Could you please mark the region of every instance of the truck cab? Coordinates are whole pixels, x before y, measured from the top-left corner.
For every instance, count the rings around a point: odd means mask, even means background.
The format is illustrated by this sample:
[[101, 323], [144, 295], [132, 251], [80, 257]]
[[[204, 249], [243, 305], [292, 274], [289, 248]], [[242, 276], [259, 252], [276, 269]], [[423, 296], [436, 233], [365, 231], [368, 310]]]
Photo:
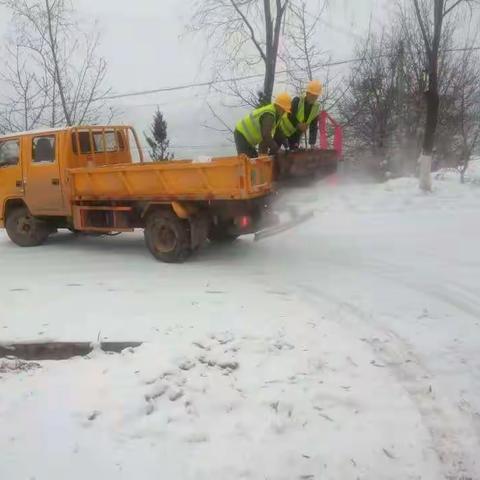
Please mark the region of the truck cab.
[[131, 127], [119, 126], [78, 127], [19, 133], [14, 135], [0, 137], [0, 226], [4, 227], [7, 214], [10, 208], [25, 205], [33, 216], [68, 217], [72, 212], [67, 169], [88, 166], [96, 166], [132, 163], [133, 158], [143, 161], [142, 152], [135, 133]]

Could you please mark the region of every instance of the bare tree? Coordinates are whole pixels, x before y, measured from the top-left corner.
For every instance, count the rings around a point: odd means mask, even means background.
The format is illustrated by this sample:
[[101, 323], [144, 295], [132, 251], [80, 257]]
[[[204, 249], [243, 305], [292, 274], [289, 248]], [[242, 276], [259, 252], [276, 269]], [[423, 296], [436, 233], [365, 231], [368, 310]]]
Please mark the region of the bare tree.
[[317, 7], [317, 11], [313, 13], [308, 10], [306, 0], [301, 0], [297, 1], [293, 0], [289, 5], [285, 25], [286, 35], [285, 33], [286, 45], [285, 51], [281, 55], [287, 65], [288, 75], [291, 84], [296, 86], [299, 91], [307, 80], [312, 80], [315, 72], [325, 60], [325, 55], [318, 47], [319, 43], [320, 21], [327, 5], [327, 0], [321, 0]]
[[345, 122], [346, 131], [355, 139], [355, 148], [364, 148], [376, 163], [378, 168], [383, 167], [387, 157], [391, 154], [393, 143], [397, 140], [395, 136], [399, 123], [399, 107], [398, 84], [402, 53], [401, 44], [396, 38], [392, 38], [384, 31], [378, 34], [371, 34], [362, 42], [357, 45], [356, 55], [363, 59], [352, 71], [348, 83], [348, 89], [340, 100], [338, 108], [342, 118]]
[[452, 121], [449, 126], [455, 133], [456, 142], [451, 142], [454, 146], [453, 154], [457, 160], [461, 183], [465, 182], [465, 174], [468, 168], [471, 157], [480, 143], [480, 54], [474, 49], [479, 37], [479, 28], [477, 25], [474, 33], [466, 37], [463, 50], [456, 63], [455, 76], [451, 89], [451, 97], [453, 98]]
[[279, 47], [280, 37], [289, 0], [197, 0], [189, 29], [194, 32], [202, 31], [206, 32], [209, 51], [212, 52], [215, 75], [215, 79], [223, 79], [226, 72], [238, 74], [243, 74], [254, 71], [261, 65], [264, 73], [263, 84], [263, 89], [260, 95], [256, 95], [250, 90], [244, 88], [236, 82], [229, 82], [227, 87], [232, 95], [239, 99], [244, 104], [254, 105], [259, 103], [267, 103], [271, 101], [273, 92]]
[[[357, 152], [361, 148], [379, 164], [387, 165], [391, 173], [401, 175], [414, 173], [416, 169], [413, 160], [421, 154], [425, 132], [425, 121], [427, 117], [427, 104], [422, 101], [428, 85], [428, 78], [425, 74], [425, 62], [423, 38], [417, 23], [414, 7], [401, 8], [396, 12], [388, 31], [373, 33], [357, 47], [356, 57], [364, 59], [354, 66], [347, 85], [348, 92], [339, 104], [347, 131], [352, 139], [347, 143]], [[452, 15], [444, 22], [438, 57], [438, 83], [439, 105], [435, 157], [437, 165], [457, 166], [456, 160], [465, 165], [460, 157], [469, 155], [478, 143], [476, 134], [475, 107], [479, 107], [477, 94], [479, 81], [477, 51], [472, 47], [477, 44], [477, 35], [469, 35], [465, 41], [465, 20]], [[465, 43], [463, 48], [458, 48], [459, 36]], [[458, 36], [460, 21], [462, 26], [462, 33]]]
[[426, 84], [425, 93], [426, 115], [422, 154], [419, 159], [420, 171], [420, 189], [427, 191], [431, 191], [431, 172], [432, 156], [439, 115], [440, 98], [439, 89], [439, 57], [444, 25], [445, 21], [453, 11], [462, 6], [473, 6], [478, 0], [412, 0], [416, 17], [423, 41], [425, 64]]
[[285, 23], [284, 48], [279, 54], [286, 67], [288, 83], [299, 95], [304, 89], [307, 82], [318, 77], [322, 82], [324, 88], [320, 101], [324, 109], [333, 109], [341, 95], [343, 78], [338, 74], [334, 76], [330, 68], [323, 66], [331, 60], [319, 47], [322, 43], [321, 34], [324, 30], [323, 26], [323, 16], [328, 5], [328, 0], [319, 0], [314, 7], [308, 6], [306, 0], [291, 0], [287, 11]]
[[7, 132], [27, 130], [31, 130], [40, 124], [48, 101], [49, 80], [45, 70], [37, 72], [28, 67], [29, 57], [18, 44], [16, 45], [7, 44], [6, 48], [8, 61], [5, 62], [5, 70], [2, 76], [2, 80], [9, 87], [5, 99], [4, 110], [0, 112], [0, 121], [3, 131]]
[[77, 21], [71, 2], [67, 0], [1, 0], [0, 4], [8, 7], [12, 13], [16, 38], [15, 42], [24, 52], [28, 52], [29, 58], [25, 65], [31, 76], [43, 71], [47, 72], [49, 101], [44, 110], [49, 112], [47, 123], [52, 126], [64, 124], [71, 125], [97, 121], [105, 115], [105, 105], [101, 100], [109, 91], [104, 87], [106, 74], [106, 61], [97, 55], [99, 40], [98, 28], [95, 26], [89, 31]]

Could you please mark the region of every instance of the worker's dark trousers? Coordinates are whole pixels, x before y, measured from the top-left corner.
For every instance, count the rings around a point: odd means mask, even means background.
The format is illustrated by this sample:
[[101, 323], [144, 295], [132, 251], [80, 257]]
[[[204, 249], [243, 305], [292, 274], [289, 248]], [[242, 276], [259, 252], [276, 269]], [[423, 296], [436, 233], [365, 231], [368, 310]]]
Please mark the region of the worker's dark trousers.
[[246, 154], [250, 158], [257, 158], [258, 154], [255, 148], [251, 146], [242, 133], [235, 129], [234, 134], [234, 138], [237, 151], [238, 154]]

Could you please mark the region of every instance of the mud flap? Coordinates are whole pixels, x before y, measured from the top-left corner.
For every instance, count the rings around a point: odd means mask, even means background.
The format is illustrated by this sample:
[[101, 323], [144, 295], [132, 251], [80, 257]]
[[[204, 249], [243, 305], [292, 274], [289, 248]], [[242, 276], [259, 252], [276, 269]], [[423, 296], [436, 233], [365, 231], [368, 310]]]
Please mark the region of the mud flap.
[[294, 209], [290, 209], [290, 215], [291, 219], [287, 221], [274, 226], [263, 229], [257, 232], [254, 237], [254, 241], [258, 241], [278, 234], [282, 233], [295, 227], [309, 220], [314, 217], [314, 212], [312, 211], [300, 214]]
[[209, 224], [209, 220], [207, 216], [202, 214], [198, 214], [189, 218], [190, 226], [191, 242], [191, 246], [192, 250], [196, 250], [204, 244], [206, 243], [208, 236]]

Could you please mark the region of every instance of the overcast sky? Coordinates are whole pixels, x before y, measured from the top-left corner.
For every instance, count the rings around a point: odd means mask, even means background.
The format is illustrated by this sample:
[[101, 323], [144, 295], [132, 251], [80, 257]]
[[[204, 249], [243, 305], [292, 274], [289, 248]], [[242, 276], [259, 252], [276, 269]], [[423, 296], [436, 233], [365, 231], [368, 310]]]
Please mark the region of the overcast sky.
[[[113, 0], [74, 0], [75, 7], [85, 17], [98, 20], [103, 33], [100, 53], [107, 59], [109, 70], [108, 81], [115, 93], [145, 90], [211, 79], [211, 73], [208, 68], [200, 69], [200, 59], [204, 49], [198, 38], [182, 38], [192, 4], [191, 0], [136, 0], [132, 2]], [[115, 121], [133, 124], [140, 132], [145, 129], [158, 105], [165, 115], [169, 125], [169, 132], [177, 157], [201, 154], [216, 154], [234, 150], [222, 135], [200, 126], [210, 118], [205, 99], [208, 92], [205, 87], [117, 100], [114, 104], [121, 113]], [[330, 5], [324, 17], [326, 23], [321, 35], [321, 48], [330, 54], [333, 59], [351, 58], [355, 37], [366, 32], [370, 22], [377, 26], [386, 18], [391, 0], [330, 0]], [[4, 37], [9, 20], [8, 12], [0, 6], [0, 32]], [[231, 124], [242, 112], [232, 112], [228, 120]], [[307, 4], [316, 5], [318, 0], [307, 0]], [[251, 87], [261, 86], [261, 81], [254, 82]], [[201, 148], [186, 148], [191, 145], [209, 147]], [[210, 101], [214, 106], [217, 100], [214, 96]]]

